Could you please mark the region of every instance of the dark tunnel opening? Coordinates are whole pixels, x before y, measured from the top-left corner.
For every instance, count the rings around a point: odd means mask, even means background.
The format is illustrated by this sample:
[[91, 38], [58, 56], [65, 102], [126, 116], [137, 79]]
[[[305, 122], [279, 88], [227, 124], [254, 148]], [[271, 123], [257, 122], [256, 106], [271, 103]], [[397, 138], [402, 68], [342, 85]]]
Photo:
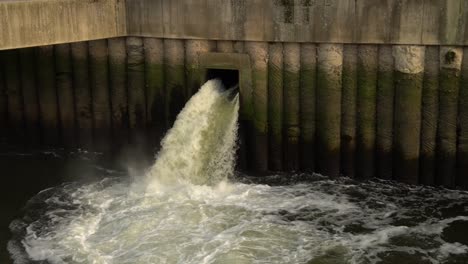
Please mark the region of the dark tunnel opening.
[[223, 69], [207, 69], [206, 78], [206, 80], [215, 79], [217, 79], [216, 78], [221, 80], [226, 90], [227, 89], [237, 85], [239, 82], [239, 71], [237, 70]]

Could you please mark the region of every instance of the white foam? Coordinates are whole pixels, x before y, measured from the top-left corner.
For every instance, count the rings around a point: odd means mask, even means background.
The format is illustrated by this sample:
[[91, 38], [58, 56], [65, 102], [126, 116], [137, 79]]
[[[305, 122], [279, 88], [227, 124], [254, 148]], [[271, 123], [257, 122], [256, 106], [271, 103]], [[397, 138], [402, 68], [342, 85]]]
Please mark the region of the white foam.
[[81, 185], [72, 183], [42, 191], [27, 206], [27, 216], [10, 224], [14, 238], [9, 244], [9, 250], [18, 264], [27, 263], [29, 259], [54, 263], [278, 263], [307, 263], [313, 259], [325, 256], [355, 263], [377, 263], [387, 253], [393, 251], [420, 255], [422, 259], [435, 263], [442, 262], [456, 254], [466, 254], [468, 246], [457, 243], [448, 243], [442, 239], [443, 230], [456, 220], [468, 220], [467, 216], [442, 215], [442, 211], [458, 206], [468, 205], [468, 193], [417, 187], [380, 181], [357, 184], [348, 183], [349, 179], [335, 180], [322, 179], [311, 183], [276, 186], [228, 182], [228, 178], [233, 174], [237, 123], [238, 97], [231, 101], [217, 81], [210, 81], [189, 101], [162, 142], [162, 150], [143, 181], [129, 183], [127, 179], [106, 179], [91, 184]]
[[200, 185], [205, 184], [214, 185], [232, 175], [234, 170], [237, 133], [237, 121], [239, 104], [237, 95], [232, 101], [229, 97], [231, 91], [225, 91], [220, 80], [210, 80], [202, 86], [198, 92], [189, 100], [184, 108], [179, 114], [174, 124], [162, 141], [162, 147], [157, 156], [156, 162], [148, 172], [148, 193], [157, 192], [161, 185], [172, 185], [176, 183], [186, 182]]

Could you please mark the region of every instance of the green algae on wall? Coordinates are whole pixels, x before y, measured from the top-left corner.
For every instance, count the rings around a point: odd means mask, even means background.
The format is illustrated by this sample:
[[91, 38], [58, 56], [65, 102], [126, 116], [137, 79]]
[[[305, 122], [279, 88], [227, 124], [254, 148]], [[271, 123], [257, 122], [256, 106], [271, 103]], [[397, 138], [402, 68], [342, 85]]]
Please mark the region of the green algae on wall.
[[356, 158], [356, 132], [357, 110], [357, 45], [344, 45], [343, 58], [342, 94], [341, 109], [342, 118], [341, 119], [341, 174], [350, 177], [354, 177], [356, 170], [355, 166]]
[[[78, 138], [77, 147], [104, 149], [103, 141], [112, 139], [117, 153], [131, 139], [140, 139], [153, 148], [172, 123], [185, 103], [206, 78], [207, 68], [238, 70], [240, 87], [240, 154], [243, 169], [247, 164], [252, 171], [285, 170], [318, 172], [330, 176], [344, 175], [352, 177], [393, 179], [411, 183], [442, 184], [450, 187], [467, 185], [468, 132], [466, 75], [468, 71], [462, 49], [457, 47], [416, 46], [292, 43], [283, 43], [166, 39], [129, 37], [35, 48], [15, 51], [16, 62], [8, 65], [2, 51], [0, 93], [0, 125], [2, 134], [7, 129], [15, 131], [12, 121], [22, 119], [23, 133], [33, 133], [30, 128], [43, 128], [34, 135], [43, 135], [46, 144], [71, 143], [74, 136]], [[5, 67], [18, 70], [5, 79]], [[135, 132], [132, 137], [128, 132], [130, 127]], [[34, 59], [35, 64], [27, 64]]]

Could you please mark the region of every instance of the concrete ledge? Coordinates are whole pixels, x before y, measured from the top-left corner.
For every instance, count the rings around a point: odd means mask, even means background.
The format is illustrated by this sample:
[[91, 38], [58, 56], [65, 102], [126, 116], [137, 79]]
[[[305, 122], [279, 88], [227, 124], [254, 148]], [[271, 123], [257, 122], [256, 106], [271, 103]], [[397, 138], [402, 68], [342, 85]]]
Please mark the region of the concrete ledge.
[[16, 48], [82, 41], [88, 40], [108, 38], [126, 35], [125, 0], [22, 0], [18, 1], [12, 0], [0, 0], [0, 50]]
[[199, 0], [195, 1], [179, 0], [127, 0], [127, 30], [129, 35], [166, 38], [260, 41], [334, 43], [440, 45], [468, 45], [468, 36], [465, 32], [468, 19], [468, 1], [462, 0], [307, 0]]
[[0, 50], [116, 37], [121, 36], [135, 36], [174, 39], [232, 40], [245, 41], [377, 44], [440, 45], [468, 45], [468, 1], [462, 0], [319, 0], [199, 0], [195, 1], [181, 0], [0, 0]]

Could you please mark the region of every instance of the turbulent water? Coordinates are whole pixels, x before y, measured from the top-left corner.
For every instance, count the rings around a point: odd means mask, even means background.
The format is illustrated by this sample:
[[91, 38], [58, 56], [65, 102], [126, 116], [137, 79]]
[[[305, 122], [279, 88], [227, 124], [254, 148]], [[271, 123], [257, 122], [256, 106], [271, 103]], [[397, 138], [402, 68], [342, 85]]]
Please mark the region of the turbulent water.
[[10, 227], [14, 236], [9, 243], [9, 250], [16, 263], [234, 263], [430, 263], [466, 263], [468, 259], [468, 193], [427, 187], [417, 187], [380, 181], [358, 182], [344, 178], [333, 180], [317, 175], [280, 175], [257, 178], [234, 174], [234, 158], [237, 126], [238, 98], [230, 91], [224, 91], [219, 82], [210, 81], [190, 100], [163, 141], [161, 150], [154, 164], [142, 180], [135, 181], [128, 177], [107, 178], [90, 184], [70, 183], [42, 191], [27, 203], [23, 217], [12, 222]]
[[237, 133], [237, 121], [239, 104], [238, 95], [233, 94], [236, 90], [224, 90], [221, 82], [217, 80], [211, 80], [206, 83], [189, 101], [179, 115], [173, 127], [162, 141], [161, 151], [158, 155], [155, 163], [148, 173], [149, 179], [148, 186], [149, 192], [156, 192], [163, 186], [190, 183], [200, 185], [212, 185], [220, 182], [231, 176], [234, 170]]

